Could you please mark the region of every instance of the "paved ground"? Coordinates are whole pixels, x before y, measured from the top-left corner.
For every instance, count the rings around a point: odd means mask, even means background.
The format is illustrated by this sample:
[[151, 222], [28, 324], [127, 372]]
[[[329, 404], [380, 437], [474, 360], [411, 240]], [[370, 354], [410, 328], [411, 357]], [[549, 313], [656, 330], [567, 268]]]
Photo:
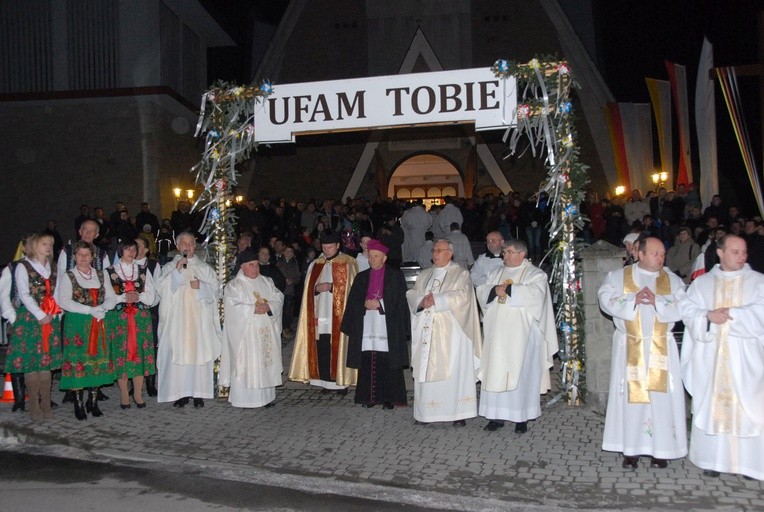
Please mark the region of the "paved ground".
[[[235, 409], [223, 402], [208, 400], [205, 407], [177, 409], [149, 398], [147, 409], [119, 410], [117, 388], [106, 390], [112, 399], [103, 403], [104, 417], [77, 422], [69, 406], [57, 409], [53, 420], [34, 424], [26, 413], [10, 413], [10, 404], [0, 405], [0, 449], [36, 453], [207, 475], [222, 479], [283, 486], [304, 491], [359, 496], [414, 505], [456, 510], [540, 510], [567, 509], [764, 510], [764, 483], [730, 475], [714, 478], [703, 477], [700, 470], [685, 460], [671, 462], [667, 470], [650, 469], [644, 462], [637, 471], [622, 470], [620, 455], [601, 451], [600, 444], [604, 419], [586, 407], [572, 408], [560, 402], [545, 408], [540, 419], [530, 424], [528, 434], [516, 435], [511, 425], [493, 433], [483, 431], [483, 418], [468, 420], [466, 428], [455, 428], [450, 424], [414, 425], [409, 407], [394, 410], [364, 409], [353, 404], [352, 392], [346, 398], [326, 394], [289, 382], [277, 392], [277, 407], [252, 410]], [[284, 361], [289, 361], [289, 346], [284, 351]]]

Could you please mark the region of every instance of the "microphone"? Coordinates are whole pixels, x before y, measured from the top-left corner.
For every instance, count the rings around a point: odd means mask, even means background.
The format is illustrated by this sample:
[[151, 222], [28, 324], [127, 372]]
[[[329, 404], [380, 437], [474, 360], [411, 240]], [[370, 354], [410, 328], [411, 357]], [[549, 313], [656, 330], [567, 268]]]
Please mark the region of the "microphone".
[[[182, 254], [183, 259], [184, 258], [187, 258], [187, 253], [184, 251]], [[187, 268], [187, 264], [185, 262], [182, 266], [184, 269]]]

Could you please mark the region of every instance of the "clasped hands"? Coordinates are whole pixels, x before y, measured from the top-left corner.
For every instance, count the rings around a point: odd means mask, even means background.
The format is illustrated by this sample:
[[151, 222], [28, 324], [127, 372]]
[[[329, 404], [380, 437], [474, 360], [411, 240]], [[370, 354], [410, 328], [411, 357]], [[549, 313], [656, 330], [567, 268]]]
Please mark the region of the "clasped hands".
[[494, 290], [497, 297], [504, 299], [508, 296], [507, 292], [508, 284], [500, 284], [495, 286]]
[[255, 306], [255, 314], [266, 314], [270, 312], [271, 310], [269, 305], [266, 301], [261, 303], [256, 303]]
[[423, 298], [419, 305], [420, 308], [425, 309], [426, 309], [435, 305], [435, 301], [432, 292], [431, 292], [426, 295]]
[[714, 324], [723, 324], [728, 321], [733, 319], [729, 313], [729, 308], [723, 307], [725, 308], [718, 308], [714, 310], [710, 310], [706, 315], [709, 321]]
[[376, 299], [369, 299], [365, 301], [364, 305], [366, 310], [376, 310], [380, 309], [381, 305], [381, 304], [380, 300]]
[[327, 283], [323, 282], [321, 283], [317, 283], [315, 286], [315, 290], [317, 293], [330, 292], [332, 289], [332, 283]]
[[643, 305], [651, 305], [655, 306], [655, 300], [656, 296], [648, 287], [644, 287], [635, 295], [636, 302], [635, 306], [640, 304]]

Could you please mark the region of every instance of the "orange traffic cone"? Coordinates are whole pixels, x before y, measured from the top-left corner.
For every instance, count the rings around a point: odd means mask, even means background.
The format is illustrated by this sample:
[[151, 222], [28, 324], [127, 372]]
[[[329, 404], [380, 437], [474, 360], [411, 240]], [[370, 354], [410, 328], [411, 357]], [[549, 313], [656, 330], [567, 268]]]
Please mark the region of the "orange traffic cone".
[[1, 399], [0, 397], [0, 402], [5, 403], [14, 403], [15, 401], [10, 373], [6, 373], [5, 379], [4, 390]]

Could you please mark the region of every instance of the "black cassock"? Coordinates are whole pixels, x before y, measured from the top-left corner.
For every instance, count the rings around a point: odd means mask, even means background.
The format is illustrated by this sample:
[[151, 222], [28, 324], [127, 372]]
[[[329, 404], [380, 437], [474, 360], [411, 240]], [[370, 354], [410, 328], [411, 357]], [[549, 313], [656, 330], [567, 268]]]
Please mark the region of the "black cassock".
[[347, 367], [359, 369], [355, 398], [355, 403], [370, 405], [389, 403], [396, 405], [406, 405], [407, 399], [403, 370], [410, 366], [408, 341], [410, 334], [410, 321], [406, 295], [407, 288], [403, 273], [388, 266], [385, 270], [383, 290], [384, 313], [388, 339], [388, 352], [370, 351], [362, 351], [363, 326], [366, 310], [364, 306], [371, 273], [371, 268], [359, 273], [356, 277], [349, 293], [343, 318], [341, 329], [349, 338], [347, 357]]

